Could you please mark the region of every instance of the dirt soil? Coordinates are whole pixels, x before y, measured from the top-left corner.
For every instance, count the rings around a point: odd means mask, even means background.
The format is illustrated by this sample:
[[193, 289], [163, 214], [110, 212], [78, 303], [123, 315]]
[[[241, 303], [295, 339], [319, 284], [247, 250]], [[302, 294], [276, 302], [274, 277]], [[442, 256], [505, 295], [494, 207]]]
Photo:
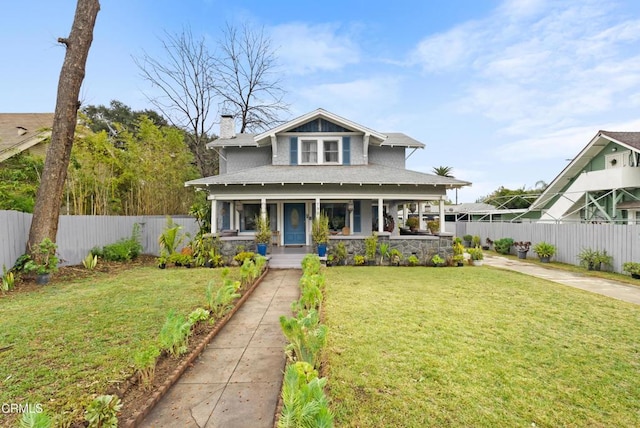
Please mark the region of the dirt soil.
[[[196, 325], [189, 339], [189, 345], [188, 352], [181, 357], [177, 358], [162, 354], [158, 360], [155, 370], [154, 382], [150, 387], [145, 389], [138, 379], [136, 374], [103, 392], [107, 394], [116, 394], [122, 399], [123, 407], [118, 417], [118, 421], [126, 421], [142, 410], [157, 390], [176, 370], [180, 364], [188, 359], [191, 354], [207, 337], [211, 331], [215, 329], [217, 324], [207, 322]], [[61, 267], [58, 272], [51, 276], [50, 284], [62, 283], [94, 276], [97, 272], [112, 274], [143, 266], [156, 266], [155, 257], [143, 255], [132, 261], [124, 263], [100, 261], [93, 272], [81, 265]], [[36, 292], [43, 286], [36, 284], [34, 276], [22, 276], [15, 281], [15, 288], [7, 293], [0, 293], [0, 299], [13, 297], [21, 293]], [[71, 428], [86, 427], [89, 423], [82, 421], [77, 421]], [[244, 296], [246, 288], [239, 292]]]

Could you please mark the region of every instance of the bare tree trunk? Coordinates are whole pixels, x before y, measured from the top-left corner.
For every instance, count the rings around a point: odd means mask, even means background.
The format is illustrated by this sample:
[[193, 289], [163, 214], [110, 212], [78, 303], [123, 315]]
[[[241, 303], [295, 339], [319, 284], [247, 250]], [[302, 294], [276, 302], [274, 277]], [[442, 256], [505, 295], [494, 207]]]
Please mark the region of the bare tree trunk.
[[85, 75], [85, 68], [89, 50], [93, 39], [93, 31], [100, 5], [98, 0], [78, 0], [73, 23], [69, 38], [59, 38], [58, 42], [66, 45], [66, 53], [59, 80], [51, 140], [47, 153], [41, 181], [37, 194], [27, 247], [28, 252], [47, 237], [56, 242], [60, 209], [76, 124], [77, 111], [79, 107], [79, 91]]

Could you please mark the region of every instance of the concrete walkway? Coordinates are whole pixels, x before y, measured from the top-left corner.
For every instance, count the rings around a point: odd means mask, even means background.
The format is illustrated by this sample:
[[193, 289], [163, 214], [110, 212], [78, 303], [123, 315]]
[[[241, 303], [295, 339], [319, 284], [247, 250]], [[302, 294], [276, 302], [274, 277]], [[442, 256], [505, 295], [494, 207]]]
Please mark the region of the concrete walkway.
[[486, 265], [519, 272], [559, 283], [565, 285], [596, 293], [624, 301], [640, 305], [640, 286], [637, 287], [616, 281], [587, 276], [575, 273], [552, 268], [547, 268], [537, 265], [503, 257], [485, 254], [484, 261]]
[[145, 419], [141, 427], [218, 428], [273, 427], [274, 417], [282, 383], [285, 360], [284, 348], [286, 343], [279, 324], [279, 316], [291, 315], [290, 304], [299, 298], [300, 270], [270, 270], [264, 280], [203, 352], [192, 368], [188, 369]]

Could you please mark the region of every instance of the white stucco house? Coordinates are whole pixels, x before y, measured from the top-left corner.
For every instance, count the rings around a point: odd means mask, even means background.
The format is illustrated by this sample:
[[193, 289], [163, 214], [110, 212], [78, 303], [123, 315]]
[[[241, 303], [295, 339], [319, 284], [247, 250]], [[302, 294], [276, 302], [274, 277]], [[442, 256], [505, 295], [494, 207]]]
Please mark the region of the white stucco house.
[[406, 204], [421, 204], [426, 201], [438, 201], [443, 219], [446, 190], [471, 185], [466, 181], [408, 170], [404, 162], [413, 152], [425, 148], [424, 144], [402, 133], [376, 131], [322, 109], [317, 109], [259, 134], [236, 134], [233, 116], [222, 116], [219, 138], [208, 144], [208, 148], [218, 151], [220, 159], [219, 175], [193, 180], [185, 184], [205, 190], [212, 205], [212, 233], [228, 230], [237, 231], [238, 235], [254, 233], [254, 220], [256, 215], [262, 213], [269, 216], [274, 235], [274, 245], [311, 245], [311, 219], [322, 211], [329, 215], [333, 235], [369, 236], [374, 231], [387, 232], [392, 236], [398, 234], [398, 226], [390, 213], [396, 213]]
[[612, 222], [634, 224], [640, 223], [640, 132], [614, 132], [600, 130], [584, 148], [550, 184], [543, 193], [530, 207], [529, 211], [540, 211], [540, 222]]

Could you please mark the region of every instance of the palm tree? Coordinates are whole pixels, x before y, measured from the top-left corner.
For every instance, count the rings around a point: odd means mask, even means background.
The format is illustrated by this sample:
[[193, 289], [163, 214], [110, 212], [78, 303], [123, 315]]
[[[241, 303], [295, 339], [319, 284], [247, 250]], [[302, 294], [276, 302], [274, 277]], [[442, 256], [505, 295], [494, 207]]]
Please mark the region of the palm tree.
[[453, 168], [448, 166], [441, 166], [437, 167], [433, 167], [433, 173], [436, 175], [446, 177], [453, 178], [453, 175], [451, 175]]
[[[433, 173], [439, 176], [447, 177], [450, 178], [454, 178], [454, 177], [451, 173], [453, 172], [453, 168], [449, 166], [441, 166], [437, 167], [433, 167]], [[456, 188], [455, 191], [455, 199], [456, 199], [455, 203], [457, 206], [458, 202], [458, 188]]]

